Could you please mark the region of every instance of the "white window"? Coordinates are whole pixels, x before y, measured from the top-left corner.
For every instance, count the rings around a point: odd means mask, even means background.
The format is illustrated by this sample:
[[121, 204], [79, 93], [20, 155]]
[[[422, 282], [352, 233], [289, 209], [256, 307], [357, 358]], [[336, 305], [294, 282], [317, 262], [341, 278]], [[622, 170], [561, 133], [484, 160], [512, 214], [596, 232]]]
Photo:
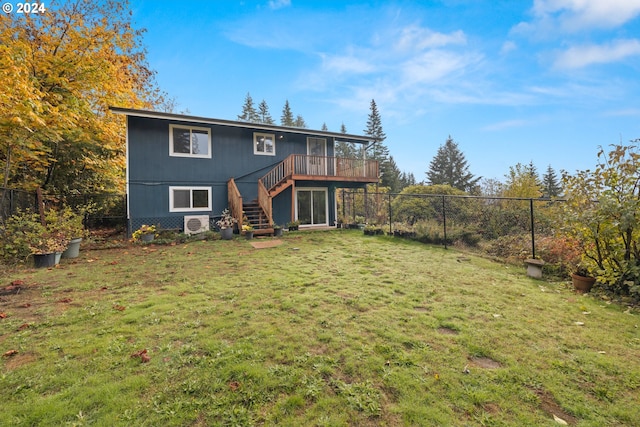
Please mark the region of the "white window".
[[275, 134], [258, 133], [254, 133], [253, 141], [254, 145], [254, 155], [266, 155], [275, 156]]
[[169, 125], [170, 156], [190, 157], [207, 158], [211, 158], [211, 130], [207, 128], [191, 127], [175, 125]]
[[211, 187], [169, 187], [169, 212], [176, 212], [210, 211], [212, 210], [211, 201]]

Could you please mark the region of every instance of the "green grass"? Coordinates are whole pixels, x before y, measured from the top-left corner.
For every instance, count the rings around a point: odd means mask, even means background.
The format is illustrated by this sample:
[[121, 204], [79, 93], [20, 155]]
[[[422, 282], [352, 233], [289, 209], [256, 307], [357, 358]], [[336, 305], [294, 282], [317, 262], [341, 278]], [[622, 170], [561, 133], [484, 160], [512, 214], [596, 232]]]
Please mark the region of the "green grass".
[[[567, 284], [538, 281], [526, 277], [525, 270], [442, 248], [386, 237], [364, 237], [360, 231], [290, 232], [279, 247], [255, 250], [246, 240], [196, 242], [178, 245], [82, 251], [77, 260], [64, 260], [59, 268], [48, 270], [14, 269], [0, 274], [0, 329], [0, 353], [18, 352], [0, 359], [0, 425], [195, 426], [224, 425], [344, 426], [355, 425], [490, 425], [494, 426], [555, 425], [554, 415], [575, 426], [640, 425], [640, 320], [638, 312], [589, 296], [576, 295]], [[5, 288], [17, 280], [23, 281], [20, 291]], [[136, 354], [146, 349], [150, 359], [146, 364]]]

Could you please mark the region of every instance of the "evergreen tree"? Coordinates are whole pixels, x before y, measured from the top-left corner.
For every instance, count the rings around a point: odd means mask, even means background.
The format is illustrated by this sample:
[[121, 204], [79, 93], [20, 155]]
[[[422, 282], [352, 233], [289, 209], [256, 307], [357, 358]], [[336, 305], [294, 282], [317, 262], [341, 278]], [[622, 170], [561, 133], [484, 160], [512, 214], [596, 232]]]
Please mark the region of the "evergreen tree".
[[262, 100], [259, 105], [258, 108], [258, 119], [259, 123], [270, 124], [274, 124], [273, 118], [271, 116], [269, 110], [269, 108], [265, 100]]
[[542, 183], [543, 197], [547, 198], [556, 197], [560, 196], [562, 192], [562, 188], [558, 180], [555, 170], [549, 165], [546, 172], [543, 176]]
[[386, 139], [386, 135], [384, 132], [382, 127], [381, 118], [376, 105], [375, 100], [372, 99], [370, 105], [370, 111], [367, 122], [367, 129], [364, 131], [365, 135], [372, 137], [375, 141], [372, 146], [372, 150], [368, 157], [381, 163], [388, 161], [389, 153], [389, 149], [382, 143]]
[[411, 173], [402, 172], [399, 179], [400, 183], [400, 191], [409, 186], [416, 185], [416, 183], [415, 176]]
[[390, 193], [398, 193], [402, 189], [400, 185], [400, 170], [397, 165], [395, 160], [393, 160], [393, 156], [389, 156], [389, 160], [381, 164], [380, 170], [382, 177], [382, 185], [389, 188]]
[[306, 122], [305, 121], [301, 115], [297, 115], [295, 120], [294, 122], [294, 126], [296, 127], [303, 128], [307, 128]]
[[250, 94], [251, 93], [247, 93], [244, 104], [242, 110], [242, 114], [237, 116], [238, 121], [252, 122], [254, 123], [259, 122], [259, 117], [257, 112], [254, 107], [253, 100]]
[[542, 184], [540, 180], [539, 175], [537, 168], [534, 164], [533, 161], [529, 161], [531, 162], [526, 166], [526, 170], [539, 186]]
[[[335, 152], [336, 157], [347, 158], [358, 158], [358, 152], [356, 146], [356, 144], [344, 141], [337, 140], [335, 146]], [[340, 130], [341, 133], [346, 134], [347, 132], [346, 126], [342, 122]]]
[[327, 128], [326, 122], [323, 122], [321, 129], [323, 131], [328, 131], [328, 126]]
[[371, 137], [374, 141], [371, 147], [371, 151], [367, 155], [368, 158], [379, 162], [379, 168], [381, 175], [381, 184], [388, 187], [392, 186], [397, 177], [393, 175], [395, 169], [389, 165], [389, 150], [383, 142], [387, 137], [382, 128], [381, 118], [376, 105], [375, 100], [372, 99], [370, 105], [370, 111], [367, 122], [367, 128], [364, 132], [367, 136]]
[[291, 127], [295, 126], [294, 118], [288, 100], [286, 100], [285, 104], [282, 111], [281, 121], [281, 125]]
[[463, 191], [470, 192], [475, 190], [480, 177], [475, 177], [469, 171], [468, 165], [463, 153], [459, 149], [457, 143], [456, 144], [450, 135], [445, 144], [440, 146], [435, 156], [430, 163], [429, 169], [426, 173], [429, 185], [439, 185], [443, 184], [448, 185]]

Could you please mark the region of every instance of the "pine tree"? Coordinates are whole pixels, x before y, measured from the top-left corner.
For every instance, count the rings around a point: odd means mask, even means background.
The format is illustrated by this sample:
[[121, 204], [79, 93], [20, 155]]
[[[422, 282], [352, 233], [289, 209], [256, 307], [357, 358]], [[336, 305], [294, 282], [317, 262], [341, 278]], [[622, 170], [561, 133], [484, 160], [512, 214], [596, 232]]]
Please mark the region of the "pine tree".
[[304, 119], [301, 115], [297, 115], [295, 121], [294, 120], [294, 125], [295, 127], [304, 128], [308, 128]]
[[533, 161], [529, 161], [531, 162], [526, 166], [526, 170], [539, 186], [543, 183], [540, 182], [539, 174], [537, 168], [534, 164]]
[[400, 175], [400, 191], [405, 188], [412, 185], [416, 185], [416, 182], [415, 177], [412, 172], [406, 173], [408, 172], [402, 172]]
[[291, 127], [295, 126], [295, 124], [292, 111], [291, 110], [288, 100], [286, 100], [282, 112], [281, 121], [281, 125]]
[[384, 170], [382, 170], [382, 176], [386, 177], [386, 181], [384, 185], [389, 187], [391, 193], [396, 193], [400, 192], [402, 188], [400, 179], [401, 173], [395, 161], [392, 156], [389, 156], [389, 160], [384, 163]]
[[432, 185], [447, 184], [462, 191], [471, 192], [476, 188], [480, 177], [475, 177], [469, 171], [468, 165], [463, 153], [459, 149], [457, 143], [449, 136], [444, 145], [440, 146], [435, 156], [430, 163], [429, 169], [426, 173], [429, 184]]
[[372, 147], [372, 151], [368, 158], [379, 161], [381, 163], [388, 161], [389, 153], [389, 149], [382, 143], [386, 139], [386, 135], [384, 132], [382, 127], [381, 118], [376, 105], [375, 100], [372, 99], [370, 105], [370, 111], [367, 122], [367, 129], [364, 131], [365, 135], [372, 137], [375, 141]]
[[328, 126], [327, 128], [326, 122], [323, 122], [321, 129], [323, 131], [328, 131]]
[[259, 122], [259, 118], [258, 114], [255, 109], [251, 95], [247, 93], [244, 104], [242, 110], [242, 114], [237, 116], [237, 120], [240, 121], [251, 122], [256, 123], [254, 122]]
[[543, 176], [542, 183], [543, 193], [543, 197], [547, 198], [556, 197], [560, 196], [562, 192], [562, 188], [558, 180], [555, 170], [549, 165], [546, 172]]
[[[354, 143], [343, 141], [336, 141], [335, 149], [336, 157], [349, 158], [358, 158], [358, 152]], [[346, 126], [342, 122], [340, 130], [341, 134], [346, 134], [347, 132]]]
[[258, 108], [258, 121], [259, 123], [270, 124], [274, 124], [273, 118], [271, 116], [269, 110], [269, 108], [265, 100], [262, 100], [259, 105]]
[[379, 168], [381, 175], [381, 185], [391, 187], [398, 177], [393, 175], [394, 169], [389, 164], [389, 150], [383, 142], [387, 137], [383, 130], [380, 116], [374, 99], [372, 99], [370, 105], [370, 111], [367, 122], [367, 129], [363, 132], [368, 136], [375, 140], [371, 147], [371, 152], [367, 154], [367, 158], [379, 161]]

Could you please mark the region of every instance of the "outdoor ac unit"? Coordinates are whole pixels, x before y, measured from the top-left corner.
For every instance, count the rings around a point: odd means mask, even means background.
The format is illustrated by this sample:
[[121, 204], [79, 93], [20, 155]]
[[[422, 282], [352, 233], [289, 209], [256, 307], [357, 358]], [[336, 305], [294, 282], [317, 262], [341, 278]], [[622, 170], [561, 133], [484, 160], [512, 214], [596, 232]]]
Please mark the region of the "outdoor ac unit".
[[209, 215], [195, 215], [191, 216], [184, 216], [184, 234], [195, 234], [210, 230], [209, 229]]

